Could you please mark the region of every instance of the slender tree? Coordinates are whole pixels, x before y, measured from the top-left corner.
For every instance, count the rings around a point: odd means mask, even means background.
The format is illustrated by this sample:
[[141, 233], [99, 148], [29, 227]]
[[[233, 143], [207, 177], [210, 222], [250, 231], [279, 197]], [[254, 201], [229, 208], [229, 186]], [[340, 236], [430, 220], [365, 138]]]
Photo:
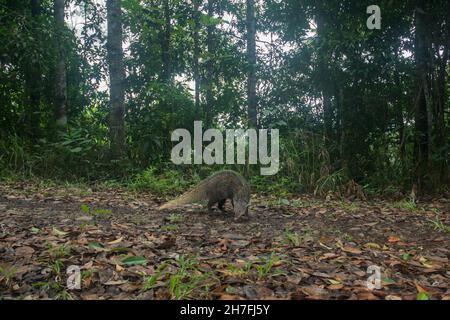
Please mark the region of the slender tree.
[[193, 0], [193, 14], [192, 12], [194, 24], [193, 29], [193, 39], [194, 43], [193, 58], [193, 74], [195, 86], [194, 92], [195, 100], [195, 106], [196, 120], [200, 120], [199, 118], [201, 113], [200, 110], [200, 74], [199, 67], [200, 45], [199, 40], [200, 18], [200, 10], [199, 12], [200, 0]]
[[247, 62], [248, 66], [247, 81], [247, 93], [248, 115], [248, 123], [249, 127], [257, 128], [257, 107], [256, 84], [256, 31], [255, 8], [254, 0], [246, 0], [246, 17], [247, 39]]
[[435, 57], [434, 64], [434, 71], [432, 74], [432, 85], [434, 89], [432, 101], [433, 101], [434, 138], [435, 144], [434, 153], [437, 153], [437, 171], [441, 185], [450, 184], [449, 165], [449, 151], [445, 146], [449, 136], [448, 128], [449, 120], [446, 121], [446, 114], [450, 116], [450, 110], [446, 111], [446, 103], [448, 106], [449, 90], [447, 88], [449, 82], [448, 65], [450, 57], [450, 18], [448, 14], [450, 7], [448, 0], [442, 7], [436, 6], [433, 7], [433, 21], [438, 21], [432, 25], [432, 53]]
[[[215, 48], [214, 43], [214, 31], [215, 27], [213, 23], [209, 22], [207, 28], [207, 40], [206, 38], [207, 46], [208, 58], [206, 64], [206, 113], [206, 127], [210, 128], [212, 124], [213, 108], [214, 103], [213, 88], [213, 72], [214, 52]], [[209, 18], [212, 18], [214, 14], [214, 0], [208, 0], [207, 7], [207, 13]]]
[[316, 8], [317, 12], [316, 14], [317, 36], [320, 43], [318, 52], [317, 71], [317, 76], [320, 88], [322, 92], [323, 119], [324, 125], [324, 133], [326, 144], [328, 148], [328, 152], [332, 155], [331, 148], [333, 144], [333, 123], [332, 88], [333, 83], [331, 82], [330, 69], [329, 65], [332, 58], [327, 44], [328, 38], [326, 33], [327, 21], [326, 22], [327, 15], [325, 11], [325, 5], [324, 1], [320, 0], [316, 2]]
[[54, 0], [54, 13], [55, 25], [56, 45], [58, 52], [55, 75], [55, 92], [54, 96], [55, 106], [55, 113], [56, 125], [60, 130], [64, 130], [67, 126], [67, 86], [66, 63], [66, 51], [64, 43], [65, 21], [65, 0]]
[[161, 40], [162, 62], [163, 63], [162, 80], [165, 82], [170, 82], [171, 78], [171, 62], [170, 45], [170, 41], [172, 30], [171, 19], [171, 15], [170, 0], [163, 0], [164, 29], [161, 36]]
[[[31, 52], [31, 58], [26, 70], [25, 71], [25, 84], [28, 101], [27, 124], [30, 137], [34, 140], [39, 136], [40, 117], [41, 91], [42, 90], [41, 81], [42, 77], [40, 63], [40, 50]], [[40, 0], [31, 0], [31, 31], [34, 41], [38, 43], [40, 38], [39, 21], [42, 9]]]
[[421, 0], [416, 1], [415, 16], [415, 45], [416, 75], [417, 94], [415, 108], [415, 136], [414, 159], [415, 168], [414, 173], [414, 179], [417, 186], [418, 193], [422, 193], [424, 184], [424, 178], [428, 167], [429, 145], [428, 107], [427, 98], [429, 88], [427, 70], [427, 62], [429, 59], [429, 50], [427, 36], [427, 21], [426, 23], [427, 13], [426, 2]]
[[107, 37], [108, 59], [110, 86], [110, 128], [111, 150], [114, 157], [118, 158], [122, 157], [125, 150], [125, 140], [124, 117], [125, 113], [124, 100], [124, 79], [125, 77], [123, 59], [121, 8], [121, 0], [107, 0], [107, 17], [108, 33]]

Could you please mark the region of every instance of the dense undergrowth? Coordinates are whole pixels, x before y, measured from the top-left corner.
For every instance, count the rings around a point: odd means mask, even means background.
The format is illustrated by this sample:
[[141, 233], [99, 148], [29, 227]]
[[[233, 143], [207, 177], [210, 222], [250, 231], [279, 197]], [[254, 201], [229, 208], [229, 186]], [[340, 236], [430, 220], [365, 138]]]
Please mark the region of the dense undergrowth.
[[[330, 193], [339, 193], [346, 185], [355, 180], [365, 194], [391, 195], [409, 191], [407, 181], [397, 174], [393, 180], [388, 177], [393, 169], [386, 170], [383, 175], [378, 172], [361, 180], [357, 180], [349, 176], [347, 168], [338, 168], [334, 170], [325, 149], [320, 146], [316, 137], [306, 136], [299, 143], [292, 140], [282, 140], [280, 153], [282, 162], [278, 174], [271, 176], [261, 176], [259, 165], [250, 165], [247, 173], [245, 166], [231, 165], [208, 165], [177, 166], [167, 161], [160, 161], [163, 153], [159, 153], [159, 160], [155, 159], [152, 165], [144, 165], [129, 156], [126, 160], [114, 161], [109, 158], [107, 140], [98, 138], [86, 130], [79, 129], [71, 131], [52, 142], [42, 139], [32, 145], [24, 139], [14, 136], [0, 141], [0, 179], [4, 181], [17, 181], [24, 180], [45, 181], [60, 184], [77, 184], [90, 185], [94, 184], [107, 187], [120, 186], [137, 192], [146, 191], [159, 195], [175, 195], [180, 193], [214, 172], [223, 169], [233, 169], [247, 176], [254, 192], [284, 196], [305, 193], [313, 193], [319, 196], [325, 196]], [[440, 187], [438, 191], [443, 191], [446, 187]]]

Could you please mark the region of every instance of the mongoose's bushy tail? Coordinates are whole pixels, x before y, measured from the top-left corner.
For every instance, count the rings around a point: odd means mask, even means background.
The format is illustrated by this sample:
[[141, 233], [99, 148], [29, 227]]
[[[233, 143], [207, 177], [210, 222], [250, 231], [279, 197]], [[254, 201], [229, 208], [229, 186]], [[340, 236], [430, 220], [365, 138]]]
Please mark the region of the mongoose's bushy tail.
[[170, 209], [171, 208], [184, 205], [199, 201], [205, 200], [205, 196], [204, 193], [198, 191], [200, 186], [198, 186], [192, 190], [187, 192], [179, 197], [169, 202], [158, 208], [158, 210]]

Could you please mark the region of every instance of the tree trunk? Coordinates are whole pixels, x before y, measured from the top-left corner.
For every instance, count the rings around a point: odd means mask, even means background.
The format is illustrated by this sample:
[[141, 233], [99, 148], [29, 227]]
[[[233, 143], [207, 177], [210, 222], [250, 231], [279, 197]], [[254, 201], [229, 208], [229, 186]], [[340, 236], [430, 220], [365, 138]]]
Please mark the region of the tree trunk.
[[417, 93], [415, 111], [415, 136], [414, 159], [414, 183], [416, 184], [418, 194], [422, 193], [424, 185], [424, 178], [428, 168], [429, 146], [429, 133], [427, 96], [429, 87], [428, 85], [427, 64], [429, 53], [429, 49], [427, 44], [426, 15], [426, 7], [424, 1], [417, 1], [415, 12], [415, 49], [416, 71]]
[[162, 56], [163, 69], [162, 76], [162, 81], [168, 83], [171, 79], [171, 65], [170, 48], [171, 26], [171, 12], [170, 7], [169, 0], [163, 0], [164, 24], [164, 32], [162, 36], [161, 42]]
[[333, 153], [331, 149], [333, 140], [333, 118], [332, 101], [331, 103], [332, 95], [331, 74], [329, 66], [329, 62], [331, 59], [331, 55], [328, 51], [328, 47], [326, 44], [327, 39], [326, 30], [326, 14], [324, 11], [324, 6], [322, 2], [318, 0], [317, 5], [317, 13], [316, 17], [317, 29], [317, 35], [321, 41], [321, 45], [318, 54], [318, 78], [322, 92], [323, 106], [324, 135], [327, 148], [330, 158], [330, 162], [334, 161], [331, 156]]
[[334, 88], [336, 104], [337, 114], [337, 138], [339, 145], [339, 162], [341, 163], [340, 167], [342, 168], [347, 165], [346, 161], [347, 157], [346, 150], [346, 125], [347, 127], [346, 119], [346, 115], [344, 103], [344, 88], [338, 86], [335, 82]]
[[58, 129], [63, 131], [66, 130], [67, 124], [67, 87], [66, 64], [65, 39], [64, 35], [65, 29], [65, 0], [54, 0], [54, 9], [55, 29], [58, 53], [55, 76], [55, 94], [54, 98], [55, 102], [55, 115], [56, 125]]
[[450, 183], [450, 181], [447, 181], [449, 176], [448, 173], [449, 163], [447, 150], [442, 148], [447, 142], [448, 132], [447, 132], [445, 116], [445, 107], [448, 100], [448, 94], [446, 87], [448, 82], [446, 69], [447, 69], [449, 57], [450, 34], [448, 31], [445, 35], [442, 56], [440, 54], [439, 50], [436, 49], [436, 54], [438, 58], [437, 71], [435, 87], [436, 92], [435, 107], [435, 114], [436, 142], [438, 149], [439, 159], [441, 159], [438, 164], [439, 178], [441, 184], [445, 184]]
[[194, 43], [193, 62], [193, 74], [195, 86], [194, 92], [195, 98], [195, 110], [196, 120], [200, 120], [201, 111], [200, 108], [200, 83], [199, 60], [200, 51], [199, 40], [199, 30], [200, 26], [199, 7], [200, 3], [199, 0], [193, 0], [193, 18], [194, 22], [193, 39]]
[[107, 0], [107, 17], [108, 33], [107, 37], [108, 59], [110, 86], [110, 131], [111, 149], [113, 157], [119, 159], [123, 156], [125, 149], [125, 141], [124, 118], [125, 113], [124, 100], [124, 77], [125, 79], [123, 60], [122, 35], [121, 8], [121, 0]]
[[246, 0], [246, 16], [247, 38], [247, 62], [248, 66], [247, 83], [248, 123], [249, 127], [256, 128], [257, 126], [257, 108], [256, 85], [256, 28], [255, 13], [254, 0]]
[[[405, 161], [406, 153], [405, 128], [403, 112], [403, 103], [402, 98], [403, 92], [397, 89], [394, 98], [395, 103], [394, 105], [395, 113], [394, 111], [399, 138], [398, 143], [400, 159], [401, 174], [402, 178], [406, 176], [406, 165]], [[400, 80], [399, 73], [395, 71], [394, 79], [396, 88], [401, 88], [402, 85]], [[401, 48], [397, 47], [394, 53], [394, 57], [395, 61], [399, 61], [399, 52]]]
[[[212, 124], [213, 108], [214, 103], [213, 90], [213, 60], [215, 47], [214, 46], [214, 25], [208, 23], [207, 30], [207, 41], [208, 59], [206, 65], [206, 124], [206, 128], [211, 128]], [[208, 0], [207, 9], [209, 18], [213, 17], [214, 11], [214, 0]]]
[[[28, 103], [27, 121], [26, 122], [28, 133], [33, 141], [39, 137], [40, 117], [41, 87], [41, 78], [40, 57], [36, 54], [31, 56], [31, 60], [25, 73], [25, 81]], [[31, 27], [34, 40], [39, 42], [40, 36], [40, 32], [38, 28], [39, 24], [39, 18], [41, 14], [41, 0], [31, 0]]]

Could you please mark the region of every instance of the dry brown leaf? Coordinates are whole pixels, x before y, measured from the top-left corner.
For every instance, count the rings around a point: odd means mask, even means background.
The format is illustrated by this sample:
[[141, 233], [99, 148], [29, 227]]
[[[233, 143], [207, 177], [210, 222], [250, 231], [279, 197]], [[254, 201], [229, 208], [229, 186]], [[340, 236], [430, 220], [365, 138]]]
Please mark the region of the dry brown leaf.
[[349, 246], [346, 246], [342, 247], [342, 249], [345, 253], [346, 252], [354, 254], [360, 254], [363, 252], [359, 249], [354, 247]]

